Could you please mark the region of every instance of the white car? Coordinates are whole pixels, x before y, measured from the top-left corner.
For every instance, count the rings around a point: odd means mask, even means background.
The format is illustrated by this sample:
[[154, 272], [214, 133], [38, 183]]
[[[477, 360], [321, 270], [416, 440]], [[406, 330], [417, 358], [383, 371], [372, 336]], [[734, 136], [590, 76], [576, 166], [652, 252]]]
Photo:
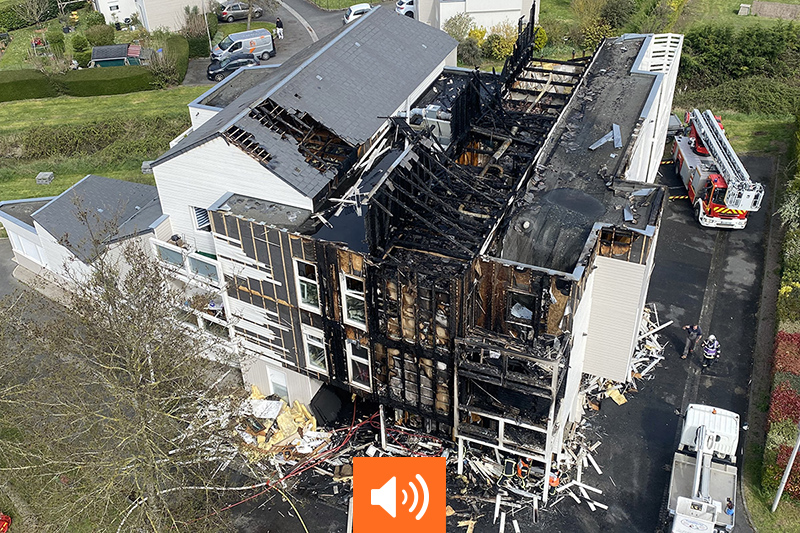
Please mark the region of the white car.
[[415, 6], [414, 5], [414, 0], [398, 0], [396, 4], [396, 12], [403, 15], [407, 16], [413, 19], [416, 18]]
[[343, 17], [343, 26], [359, 18], [368, 12], [373, 7], [368, 3], [359, 3], [361, 4], [356, 4], [348, 8]]

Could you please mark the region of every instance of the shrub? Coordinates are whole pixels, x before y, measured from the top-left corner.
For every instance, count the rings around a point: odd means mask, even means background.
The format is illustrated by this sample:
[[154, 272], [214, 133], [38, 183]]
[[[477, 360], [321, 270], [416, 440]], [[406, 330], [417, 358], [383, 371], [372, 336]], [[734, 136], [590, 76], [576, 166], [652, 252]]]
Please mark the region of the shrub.
[[208, 32], [213, 39], [218, 30], [219, 22], [216, 14], [212, 12], [206, 14], [208, 28]]
[[600, 16], [610, 27], [618, 28], [625, 25], [636, 10], [636, 0], [613, 0], [605, 3], [600, 11]]
[[209, 44], [206, 34], [201, 36], [187, 37], [188, 47], [189, 47], [188, 56], [189, 58], [204, 57], [210, 57], [210, 51]]
[[486, 37], [487, 31], [484, 27], [474, 27], [468, 31], [468, 38], [474, 39], [479, 46], [482, 44]]
[[778, 384], [773, 390], [771, 395], [768, 419], [770, 424], [781, 421], [789, 420], [796, 424], [800, 418], [800, 396], [797, 391], [793, 390], [788, 382], [785, 381]]
[[189, 50], [189, 45], [187, 39], [181, 36], [172, 36], [167, 38], [164, 52], [175, 64], [177, 70], [178, 76], [176, 83], [181, 83], [185, 77], [188, 68]]
[[[790, 373], [796, 375], [800, 375], [800, 334], [793, 334], [782, 332], [777, 333], [775, 343], [773, 365], [773, 372], [779, 373]], [[800, 390], [796, 387], [795, 390]]]
[[582, 29], [582, 46], [588, 50], [595, 50], [604, 39], [613, 35], [613, 30], [608, 24], [602, 21], [598, 21]]
[[538, 51], [543, 49], [547, 45], [548, 39], [547, 33], [544, 28], [539, 26], [537, 28], [538, 32], [537, 32], [534, 44], [534, 49]]
[[483, 43], [481, 47], [484, 57], [496, 60], [503, 60], [512, 53], [518, 35], [516, 26], [507, 21], [505, 21], [491, 28], [490, 33]]
[[104, 25], [97, 25], [87, 28], [84, 33], [87, 40], [92, 46], [102, 46], [115, 44], [115, 31], [112, 26], [103, 24]]
[[61, 25], [56, 23], [49, 26], [45, 35], [47, 41], [53, 52], [63, 53], [65, 49], [65, 38]]
[[72, 37], [71, 44], [74, 52], [83, 52], [89, 50], [89, 43], [85, 36], [79, 33]]
[[106, 23], [104, 15], [100, 12], [96, 11], [87, 11], [83, 16], [81, 21], [87, 28], [95, 26], [105, 25]]
[[457, 53], [458, 61], [463, 65], [473, 67], [478, 67], [481, 65], [482, 61], [481, 49], [476, 39], [472, 37], [468, 37], [458, 45]]
[[474, 18], [464, 11], [451, 17], [443, 24], [442, 29], [458, 42], [461, 43], [468, 37], [470, 31], [474, 26]]
[[37, 70], [29, 69], [22, 69], [20, 70], [5, 70], [0, 78], [0, 102], [25, 99], [50, 97], [57, 96], [56, 89], [44, 73]]
[[118, 66], [79, 70], [67, 72], [59, 81], [62, 85], [65, 93], [74, 96], [92, 96], [112, 94], [121, 94], [152, 89], [153, 76], [147, 68], [138, 66]]

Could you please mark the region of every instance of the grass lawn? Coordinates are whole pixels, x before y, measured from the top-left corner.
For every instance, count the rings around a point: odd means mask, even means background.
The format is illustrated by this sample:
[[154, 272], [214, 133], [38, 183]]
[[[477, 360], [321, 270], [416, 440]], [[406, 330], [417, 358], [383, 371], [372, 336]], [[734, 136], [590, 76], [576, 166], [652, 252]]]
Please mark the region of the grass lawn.
[[314, 3], [321, 8], [326, 9], [332, 10], [345, 9], [351, 6], [362, 2], [355, 0], [310, 0]]
[[744, 480], [742, 487], [747, 504], [747, 508], [751, 515], [756, 530], [760, 533], [800, 533], [800, 504], [784, 497], [781, 501], [776, 512], [772, 514], [771, 509], [775, 494], [766, 492], [761, 489], [760, 478], [763, 450], [754, 446], [746, 452], [744, 466]]
[[[794, 130], [794, 115], [763, 115], [728, 112], [724, 110], [714, 110], [715, 113], [720, 115], [728, 137], [736, 153], [749, 153], [775, 156], [780, 158], [786, 155], [788, 145]], [[678, 115], [683, 117], [682, 113]]]
[[[246, 31], [247, 25], [246, 21], [241, 22], [225, 23], [219, 23], [218, 30], [222, 32], [222, 37], [226, 36], [232, 33]], [[256, 29], [267, 29], [272, 33], [275, 29], [275, 24], [257, 21], [253, 21], [251, 24], [251, 30]]]
[[[754, 16], [737, 16], [739, 6], [742, 2], [738, 0], [689, 0], [673, 31], [677, 33], [681, 33], [693, 25], [713, 22], [715, 23], [732, 25], [737, 28], [757, 23], [774, 25], [779, 23], [781, 19], [771, 19]], [[783, 3], [800, 4], [800, 0], [787, 0]]]
[[31, 40], [35, 29], [31, 27], [10, 32], [12, 38], [0, 60], [0, 70], [7, 69], [12, 69], [31, 68], [27, 63], [28, 55], [31, 46]]
[[[0, 103], [0, 115], [3, 119], [0, 123], [0, 135], [18, 132], [33, 125], [52, 125], [87, 122], [102, 117], [109, 117], [188, 116], [187, 104], [209, 88], [201, 86], [183, 86], [159, 91], [145, 91], [127, 94], [90, 97], [63, 97], [16, 101]], [[53, 113], [54, 108], [58, 108], [58, 113]]]
[[[66, 97], [0, 103], [0, 115], [4, 120], [0, 122], [0, 145], [4, 137], [13, 137], [32, 125], [42, 125], [79, 124], [110, 116], [122, 119], [132, 117], [172, 117], [189, 119], [186, 104], [204, 92], [208, 87], [180, 87], [158, 91], [150, 91], [119, 95], [80, 98]], [[0, 159], [0, 200], [48, 196], [59, 194], [90, 172], [114, 178], [153, 184], [152, 175], [142, 175], [140, 170], [141, 158], [132, 158], [111, 163], [99, 156], [90, 155], [78, 157], [62, 157], [43, 160], [26, 161], [9, 158]], [[34, 178], [40, 171], [53, 171], [57, 178], [48, 186], [36, 185]], [[56, 106], [60, 113], [51, 112]], [[153, 159], [161, 152], [152, 154]], [[164, 146], [161, 153], [169, 147]]]
[[568, 22], [575, 22], [576, 20], [575, 16], [570, 7], [571, 0], [551, 0], [546, 2], [542, 2], [540, 9], [540, 20], [558, 20]]

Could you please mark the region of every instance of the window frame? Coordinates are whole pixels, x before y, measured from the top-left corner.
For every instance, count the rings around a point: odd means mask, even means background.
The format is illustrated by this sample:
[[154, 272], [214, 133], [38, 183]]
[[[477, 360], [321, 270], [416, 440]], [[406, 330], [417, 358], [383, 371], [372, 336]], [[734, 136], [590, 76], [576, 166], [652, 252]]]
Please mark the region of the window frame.
[[[535, 295], [515, 290], [508, 290], [507, 293], [508, 302], [507, 304], [506, 321], [513, 324], [525, 327], [532, 327], [536, 311], [535, 306], [537, 304]], [[513, 316], [512, 312], [513, 304], [513, 296], [518, 296], [530, 298], [533, 302], [533, 305], [531, 309], [531, 319], [527, 320]]]
[[[297, 258], [293, 258], [293, 265], [295, 277], [295, 287], [297, 295], [298, 306], [302, 309], [318, 314], [321, 314], [321, 296], [318, 269], [317, 265], [308, 261], [302, 260]], [[317, 290], [317, 305], [315, 306], [303, 302], [301, 287], [301, 274], [299, 266], [299, 263], [301, 263], [312, 266], [314, 269], [315, 278], [313, 282]], [[313, 283], [310, 279], [302, 275], [302, 280], [308, 283]]]
[[[207, 209], [199, 207], [194, 206], [190, 206], [192, 210], [192, 217], [194, 229], [198, 231], [210, 232], [212, 231], [211, 222], [211, 218], [209, 213]], [[201, 226], [198, 217], [198, 212], [204, 212], [207, 222], [208, 223]]]
[[[369, 346], [365, 346], [358, 341], [347, 339], [345, 342], [345, 348], [347, 364], [348, 382], [351, 386], [367, 391], [372, 391], [372, 380], [371, 351]], [[367, 366], [369, 378], [369, 384], [366, 385], [353, 380], [352, 363], [354, 361], [358, 362]], [[353, 346], [357, 346], [366, 351], [367, 353], [366, 359], [353, 353]]]
[[[340, 281], [341, 283], [341, 298], [343, 322], [348, 325], [367, 331], [367, 317], [366, 294], [366, 284], [364, 279], [357, 276], [348, 275], [342, 272]], [[364, 310], [364, 322], [361, 323], [348, 317], [348, 311], [347, 296], [359, 299], [363, 302]], [[347, 287], [347, 278], [351, 278], [360, 281], [364, 290], [360, 294], [354, 291], [350, 291]]]
[[[220, 270], [218, 262], [196, 253], [189, 253], [185, 258], [185, 262], [188, 272], [191, 277], [197, 276], [213, 283], [214, 284], [220, 284], [221, 282]], [[214, 268], [215, 272], [215, 279], [198, 272], [195, 272], [192, 266], [192, 262], [193, 260]]]
[[[172, 245], [168, 243], [152, 239], [152, 242], [156, 249], [156, 255], [159, 262], [166, 264], [173, 268], [184, 270], [186, 269], [186, 260], [183, 248]], [[166, 250], [177, 253], [181, 256], [181, 261], [180, 265], [173, 263], [162, 258], [160, 251], [161, 247]]]
[[[279, 395], [289, 405], [291, 402], [289, 394], [288, 379], [286, 371], [280, 370], [275, 369], [268, 366], [267, 371], [271, 394]], [[276, 390], [275, 383], [273, 376], [277, 376], [276, 375], [282, 376], [283, 382], [281, 385], [285, 388], [286, 392], [286, 397], [281, 396]]]
[[[322, 330], [310, 326], [302, 325], [301, 328], [304, 352], [305, 354], [306, 368], [323, 374], [328, 375], [328, 353], [325, 341], [325, 336]], [[324, 369], [314, 364], [311, 360], [309, 347], [310, 345], [322, 348], [325, 368]], [[313, 341], [309, 343], [310, 337], [316, 337]]]

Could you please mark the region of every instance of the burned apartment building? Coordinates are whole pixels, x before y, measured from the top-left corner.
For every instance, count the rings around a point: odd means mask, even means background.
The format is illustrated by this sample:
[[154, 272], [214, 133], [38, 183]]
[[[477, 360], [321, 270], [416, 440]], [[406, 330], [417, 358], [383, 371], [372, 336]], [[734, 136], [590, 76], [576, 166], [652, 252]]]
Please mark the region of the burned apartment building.
[[380, 7], [277, 67], [243, 71], [191, 103], [194, 126], [152, 165], [164, 213], [169, 217], [174, 237], [151, 239], [159, 258], [204, 280], [201, 289], [212, 292], [213, 324], [224, 329], [240, 350], [245, 383], [290, 400], [310, 401], [324, 383], [384, 405], [395, 419], [467, 446], [482, 446], [532, 460], [546, 500], [546, 473], [559, 458], [567, 428], [581, 417], [581, 383], [586, 374], [626, 381], [646, 296], [666, 191], [653, 183], [661, 159], [682, 41], [677, 35], [629, 35], [605, 41], [593, 56], [564, 62], [534, 57], [534, 27], [525, 28], [501, 75], [453, 68], [456, 42], [443, 33]]

